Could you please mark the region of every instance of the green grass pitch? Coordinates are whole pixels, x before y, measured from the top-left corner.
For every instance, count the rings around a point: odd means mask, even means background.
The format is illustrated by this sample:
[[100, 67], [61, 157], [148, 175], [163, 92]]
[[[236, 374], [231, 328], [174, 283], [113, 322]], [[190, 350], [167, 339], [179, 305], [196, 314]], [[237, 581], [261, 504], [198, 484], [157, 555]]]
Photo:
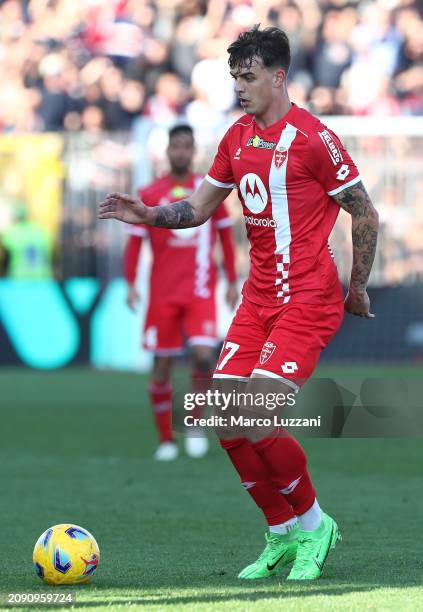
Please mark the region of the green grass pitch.
[[[97, 537], [103, 557], [93, 584], [70, 589], [77, 594], [77, 607], [98, 610], [184, 611], [188, 612], [225, 611], [392, 610], [423, 610], [422, 515], [422, 440], [410, 439], [306, 439], [304, 443], [321, 505], [339, 521], [344, 540], [329, 557], [322, 580], [305, 584], [290, 584], [283, 581], [288, 569], [277, 579], [240, 584], [235, 575], [262, 550], [265, 527], [261, 516], [241, 486], [224, 453], [214, 444], [209, 457], [196, 461], [183, 457], [172, 465], [154, 463], [150, 457], [156, 445], [146, 391], [146, 377], [134, 374], [105, 373], [83, 370], [42, 373], [20, 370], [0, 371], [0, 593], [21, 592], [53, 592], [36, 577], [32, 567], [32, 548], [39, 534], [51, 524], [70, 522], [84, 526]], [[418, 369], [391, 368], [391, 377], [417, 376]], [[373, 375], [388, 373], [378, 368]]]

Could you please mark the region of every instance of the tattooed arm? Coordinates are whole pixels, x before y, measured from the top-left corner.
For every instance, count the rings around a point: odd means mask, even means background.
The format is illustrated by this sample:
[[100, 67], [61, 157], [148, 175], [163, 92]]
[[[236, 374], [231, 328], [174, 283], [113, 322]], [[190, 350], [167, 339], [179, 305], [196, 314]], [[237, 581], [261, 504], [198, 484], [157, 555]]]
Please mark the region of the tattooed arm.
[[116, 193], [108, 194], [105, 200], [99, 205], [99, 219], [116, 219], [127, 223], [142, 224], [174, 229], [193, 227], [203, 224], [212, 215], [223, 199], [227, 197], [231, 190], [215, 186], [204, 179], [197, 190], [187, 199], [169, 205], [149, 207], [137, 198], [124, 194]]
[[340, 206], [352, 216], [352, 228], [353, 262], [349, 290], [345, 302], [345, 309], [352, 314], [369, 318], [375, 317], [370, 312], [370, 303], [366, 288], [375, 255], [379, 222], [377, 213], [361, 181], [333, 196]]

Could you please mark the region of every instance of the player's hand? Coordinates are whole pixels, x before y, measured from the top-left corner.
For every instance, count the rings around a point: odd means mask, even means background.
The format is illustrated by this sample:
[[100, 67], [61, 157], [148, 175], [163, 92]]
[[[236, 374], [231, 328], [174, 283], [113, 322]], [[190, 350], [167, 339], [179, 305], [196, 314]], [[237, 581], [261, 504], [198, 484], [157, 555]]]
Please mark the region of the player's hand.
[[140, 300], [140, 296], [135, 286], [134, 285], [130, 285], [128, 289], [127, 300], [127, 304], [130, 309], [135, 312], [137, 308], [137, 306]]
[[239, 299], [238, 287], [237, 289], [237, 283], [229, 283], [228, 286], [226, 293], [226, 301], [229, 306], [233, 311]]
[[122, 221], [126, 223], [138, 224], [147, 223], [149, 215], [149, 208], [141, 201], [137, 198], [126, 194], [116, 193], [111, 193], [100, 203], [98, 217], [101, 219], [114, 219]]
[[370, 300], [367, 291], [358, 291], [350, 288], [348, 293], [345, 299], [345, 309], [348, 313], [366, 318], [373, 318], [376, 316], [370, 312]]

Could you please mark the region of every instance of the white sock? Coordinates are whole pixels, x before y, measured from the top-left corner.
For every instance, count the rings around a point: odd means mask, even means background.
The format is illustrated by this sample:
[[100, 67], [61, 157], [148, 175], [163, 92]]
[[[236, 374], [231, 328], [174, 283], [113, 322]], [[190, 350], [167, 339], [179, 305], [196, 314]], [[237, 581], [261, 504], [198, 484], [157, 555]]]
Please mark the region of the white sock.
[[269, 526], [269, 532], [271, 533], [275, 533], [281, 535], [289, 533], [297, 524], [298, 522], [297, 516], [292, 518], [287, 521], [280, 524], [276, 525]]
[[301, 530], [306, 531], [313, 531], [319, 528], [321, 524], [322, 520], [322, 512], [316, 498], [313, 504], [310, 509], [303, 514], [298, 516], [299, 525]]

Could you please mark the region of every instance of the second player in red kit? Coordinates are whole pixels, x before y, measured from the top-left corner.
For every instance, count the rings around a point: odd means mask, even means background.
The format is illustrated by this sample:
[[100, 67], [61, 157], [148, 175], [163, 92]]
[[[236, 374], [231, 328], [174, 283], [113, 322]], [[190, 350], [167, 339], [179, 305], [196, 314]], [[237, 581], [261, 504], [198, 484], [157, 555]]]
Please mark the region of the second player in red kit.
[[[197, 228], [164, 231], [160, 228], [144, 226], [130, 226], [127, 231], [132, 237], [128, 243], [125, 260], [126, 277], [130, 286], [134, 285], [139, 254], [143, 238], [148, 238], [153, 252], [153, 258], [150, 276], [149, 306], [146, 318], [143, 342], [145, 348], [160, 356], [182, 353], [186, 337], [190, 346], [204, 345], [213, 347], [217, 345], [215, 294], [217, 271], [214, 255], [216, 240], [220, 238], [228, 282], [235, 283], [236, 279], [233, 242], [231, 232], [232, 221], [223, 205], [207, 223]], [[191, 172], [180, 182], [171, 175], [159, 179], [140, 192], [141, 199], [149, 206], [169, 204], [192, 194], [203, 178]]]
[[[125, 274], [128, 285], [128, 305], [134, 309], [139, 298], [136, 280], [142, 243], [147, 238], [150, 243], [153, 257], [150, 275], [148, 308], [144, 324], [143, 341], [144, 348], [154, 353], [154, 365], [149, 387], [149, 392], [159, 439], [159, 444], [154, 456], [159, 461], [170, 461], [178, 456], [178, 448], [173, 434], [172, 419], [173, 389], [171, 375], [174, 357], [183, 352], [186, 341], [190, 350], [192, 386], [194, 392], [201, 392], [206, 385], [214, 366], [214, 350], [218, 341], [216, 326], [216, 309], [215, 298], [217, 271], [214, 254], [217, 237], [220, 241], [228, 285], [226, 298], [232, 309], [237, 299], [234, 247], [232, 236], [232, 222], [223, 204], [206, 223], [199, 227], [170, 230], [143, 225], [128, 225], [129, 238], [125, 252]], [[170, 166], [170, 172], [139, 191], [142, 201], [150, 207], [170, 205], [184, 197], [190, 197], [203, 179], [191, 170], [194, 147], [193, 131], [188, 124], [178, 124], [170, 129], [167, 153]], [[192, 457], [202, 457], [208, 449], [208, 442], [201, 428], [185, 436], [185, 451]]]

